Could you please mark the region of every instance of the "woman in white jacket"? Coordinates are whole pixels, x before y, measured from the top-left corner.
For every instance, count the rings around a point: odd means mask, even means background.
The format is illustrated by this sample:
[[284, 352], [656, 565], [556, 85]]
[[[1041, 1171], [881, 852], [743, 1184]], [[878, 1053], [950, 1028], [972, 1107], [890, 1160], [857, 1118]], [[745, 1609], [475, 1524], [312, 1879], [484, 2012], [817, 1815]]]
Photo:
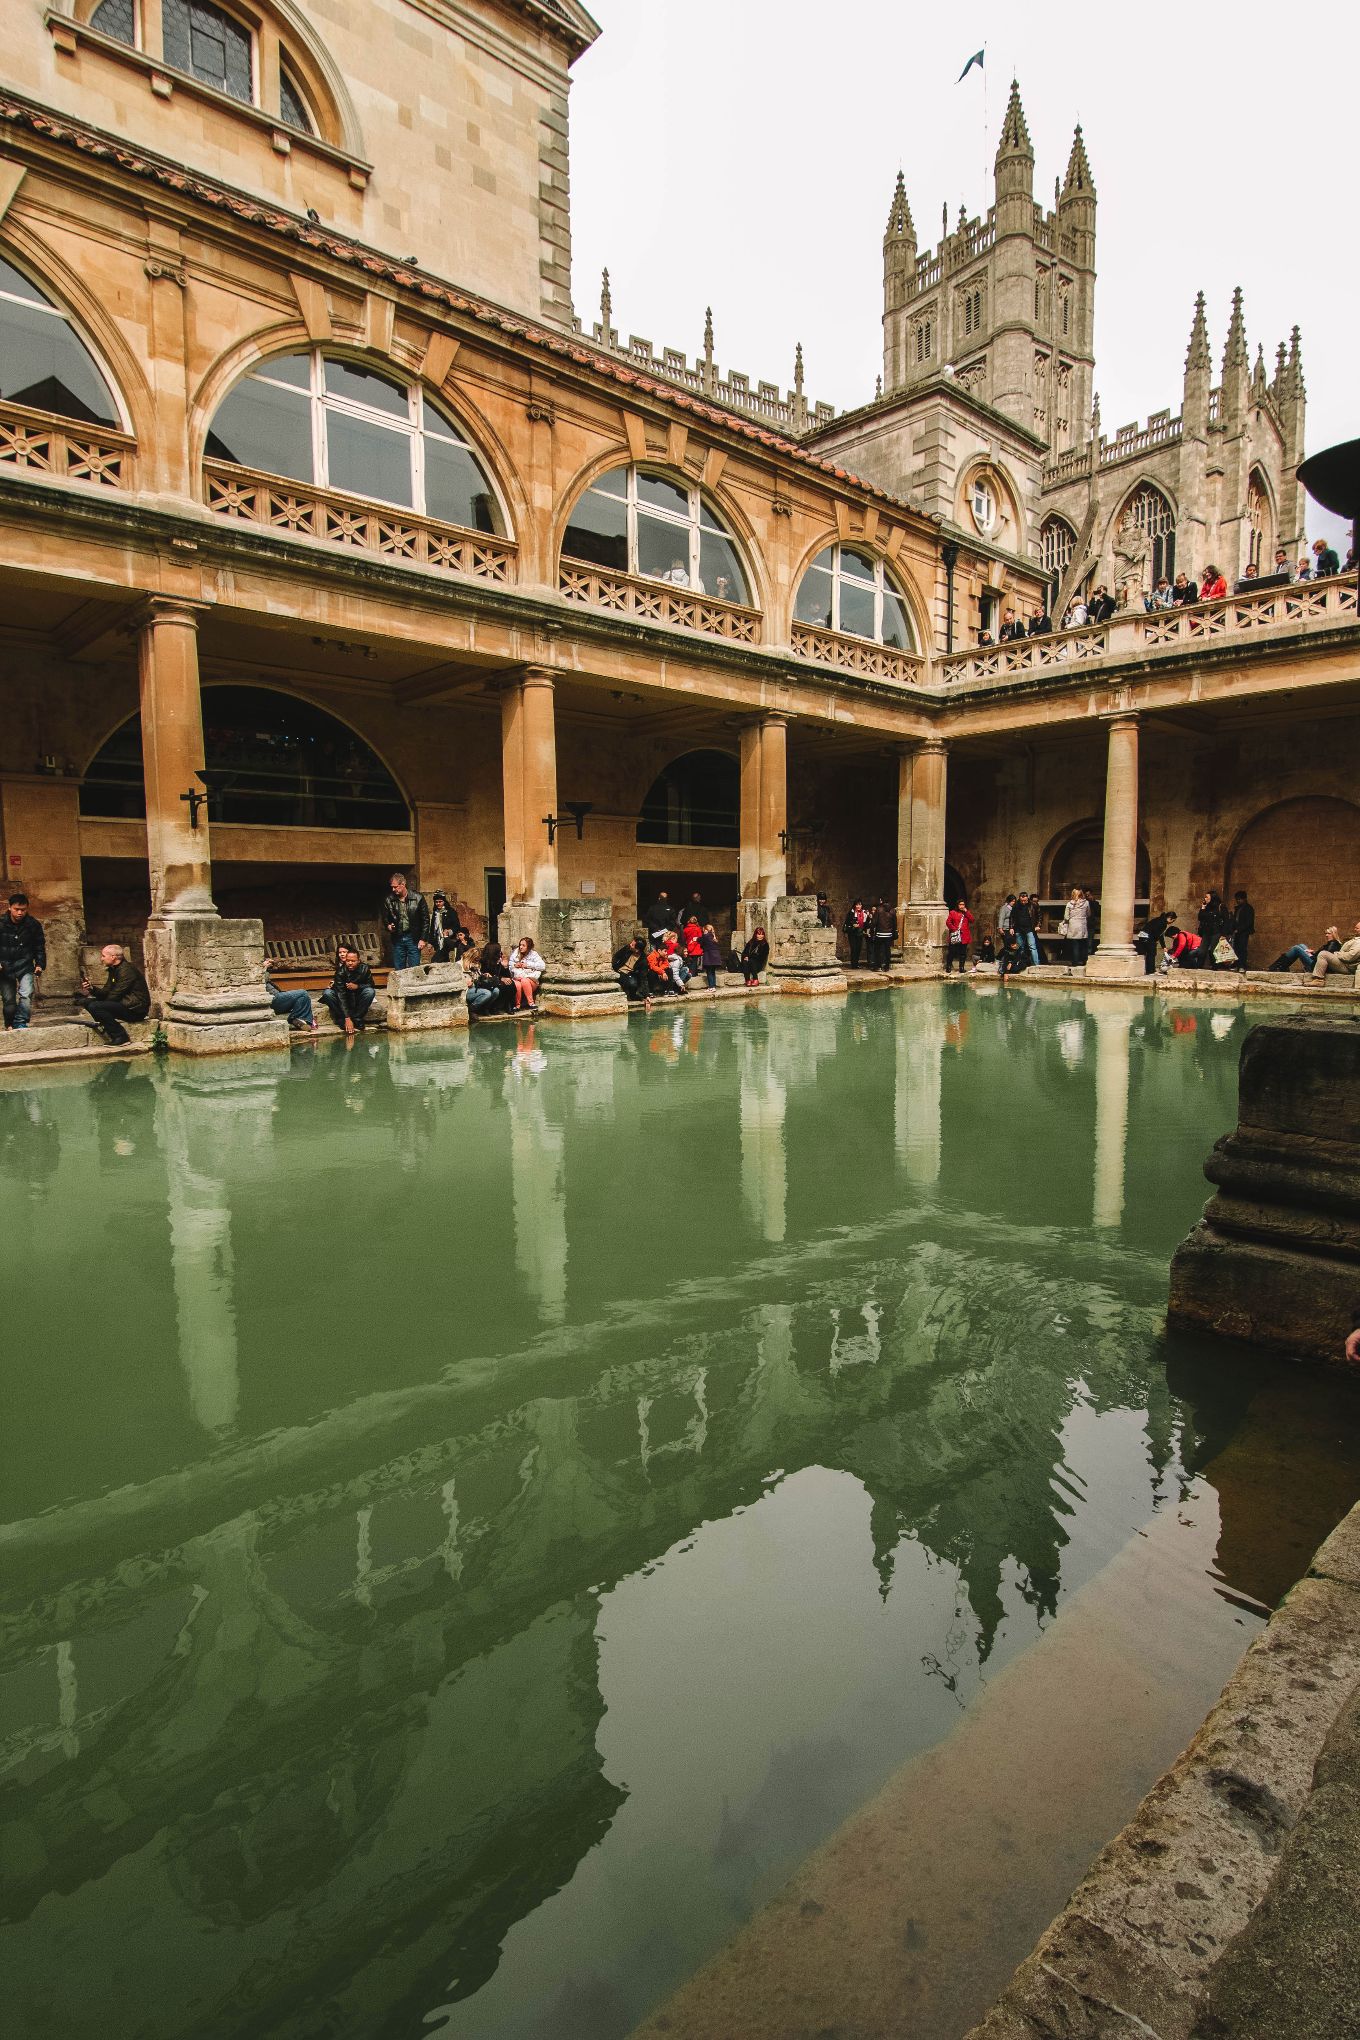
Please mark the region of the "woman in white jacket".
[[1059, 926], [1059, 934], [1065, 938], [1067, 945], [1067, 960], [1070, 966], [1077, 968], [1083, 967], [1088, 954], [1090, 909], [1089, 902], [1080, 887], [1073, 887]]
[[514, 986], [515, 1010], [534, 1007], [537, 987], [545, 968], [545, 962], [528, 936], [521, 938], [511, 955], [510, 968]]

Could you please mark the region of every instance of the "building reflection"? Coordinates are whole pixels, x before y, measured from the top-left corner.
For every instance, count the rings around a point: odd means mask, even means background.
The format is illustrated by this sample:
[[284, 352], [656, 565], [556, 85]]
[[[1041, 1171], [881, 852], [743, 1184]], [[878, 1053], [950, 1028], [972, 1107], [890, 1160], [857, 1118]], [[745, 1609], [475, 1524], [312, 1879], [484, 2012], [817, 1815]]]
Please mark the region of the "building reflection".
[[527, 1024], [506, 1054], [503, 1098], [508, 1114], [515, 1263], [518, 1276], [545, 1323], [560, 1324], [566, 1316], [568, 1247], [565, 1178], [565, 1123], [550, 1120], [540, 1079], [548, 1066], [548, 1053], [539, 1043], [536, 1024]]
[[1085, 995], [1095, 1020], [1096, 1041], [1093, 1221], [1098, 1228], [1113, 1229], [1120, 1226], [1124, 1211], [1129, 1102], [1131, 1031], [1136, 1012], [1131, 1000], [1118, 991], [1102, 994], [1093, 990]]
[[787, 1217], [787, 1161], [785, 1145], [786, 1086], [774, 1063], [769, 1028], [757, 1026], [745, 1030], [740, 1046], [739, 1109], [742, 1201], [754, 1227], [768, 1244], [779, 1244], [785, 1240]]
[[939, 1181], [943, 1149], [943, 1117], [942, 1110], [943, 1054], [949, 1028], [958, 1021], [940, 1002], [903, 1001], [895, 1003], [893, 1010], [895, 1034], [894, 1142], [897, 1159], [908, 1180], [926, 1189]]

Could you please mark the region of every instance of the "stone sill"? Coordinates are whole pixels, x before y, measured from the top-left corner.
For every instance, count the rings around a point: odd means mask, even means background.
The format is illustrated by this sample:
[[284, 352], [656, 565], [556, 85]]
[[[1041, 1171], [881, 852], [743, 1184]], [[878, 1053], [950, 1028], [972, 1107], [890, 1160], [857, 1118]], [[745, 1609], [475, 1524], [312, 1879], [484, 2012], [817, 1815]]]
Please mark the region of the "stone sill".
[[287, 157], [295, 148], [345, 172], [353, 189], [365, 191], [372, 175], [371, 164], [323, 138], [288, 125], [257, 106], [239, 100], [174, 67], [68, 16], [49, 9], [45, 22], [58, 54], [78, 59], [82, 43], [104, 57], [142, 75], [151, 94], [168, 101], [180, 90], [240, 119], [269, 139], [272, 152]]

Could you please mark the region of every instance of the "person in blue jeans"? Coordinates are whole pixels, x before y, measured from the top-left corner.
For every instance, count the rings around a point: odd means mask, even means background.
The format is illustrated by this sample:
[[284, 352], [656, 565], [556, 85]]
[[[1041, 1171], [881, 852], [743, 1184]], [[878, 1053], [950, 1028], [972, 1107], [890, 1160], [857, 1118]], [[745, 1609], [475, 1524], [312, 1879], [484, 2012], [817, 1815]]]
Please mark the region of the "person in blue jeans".
[[405, 873], [395, 870], [391, 875], [389, 891], [383, 902], [383, 925], [391, 946], [393, 969], [415, 968], [421, 961], [421, 944], [428, 940], [430, 924], [429, 907], [422, 894], [410, 888]]
[[36, 980], [41, 977], [47, 962], [44, 931], [41, 923], [30, 913], [26, 894], [18, 890], [9, 896], [7, 909], [0, 919], [0, 1001], [3, 1005], [3, 1020], [6, 1028], [23, 1029], [28, 1027]]
[[1020, 892], [1011, 911], [1010, 927], [1017, 937], [1018, 945], [1028, 964], [1033, 967], [1039, 967], [1041, 960], [1035, 929], [1034, 904], [1028, 892]]
[[1324, 939], [1315, 950], [1302, 942], [1294, 944], [1283, 952], [1268, 968], [1273, 972], [1288, 972], [1296, 961], [1303, 965], [1305, 974], [1311, 972], [1319, 955], [1325, 952], [1337, 952], [1341, 946], [1338, 926], [1332, 925], [1326, 929]]
[[272, 959], [265, 962], [265, 985], [274, 1013], [287, 1019], [290, 1029], [297, 1031], [316, 1031], [317, 1023], [309, 993], [304, 988], [286, 993], [274, 981], [271, 974], [277, 966]]
[[376, 989], [371, 973], [355, 949], [344, 946], [339, 949], [336, 969], [332, 985], [321, 994], [322, 1001], [337, 1024], [348, 1037], [363, 1029], [376, 994]]

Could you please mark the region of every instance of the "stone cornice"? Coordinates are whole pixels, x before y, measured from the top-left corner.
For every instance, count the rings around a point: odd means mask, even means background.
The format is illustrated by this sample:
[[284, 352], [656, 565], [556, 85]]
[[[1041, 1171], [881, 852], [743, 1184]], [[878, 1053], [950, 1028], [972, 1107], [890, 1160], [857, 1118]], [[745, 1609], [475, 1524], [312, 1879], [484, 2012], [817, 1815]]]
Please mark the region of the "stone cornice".
[[543, 356], [561, 361], [671, 412], [676, 412], [789, 462], [864, 499], [889, 505], [904, 524], [917, 530], [933, 528], [917, 508], [802, 445], [607, 356], [582, 340], [465, 292], [348, 237], [129, 144], [7, 90], [0, 90], [0, 124], [200, 205], [240, 225], [250, 227], [402, 290], [414, 303], [458, 315]]

